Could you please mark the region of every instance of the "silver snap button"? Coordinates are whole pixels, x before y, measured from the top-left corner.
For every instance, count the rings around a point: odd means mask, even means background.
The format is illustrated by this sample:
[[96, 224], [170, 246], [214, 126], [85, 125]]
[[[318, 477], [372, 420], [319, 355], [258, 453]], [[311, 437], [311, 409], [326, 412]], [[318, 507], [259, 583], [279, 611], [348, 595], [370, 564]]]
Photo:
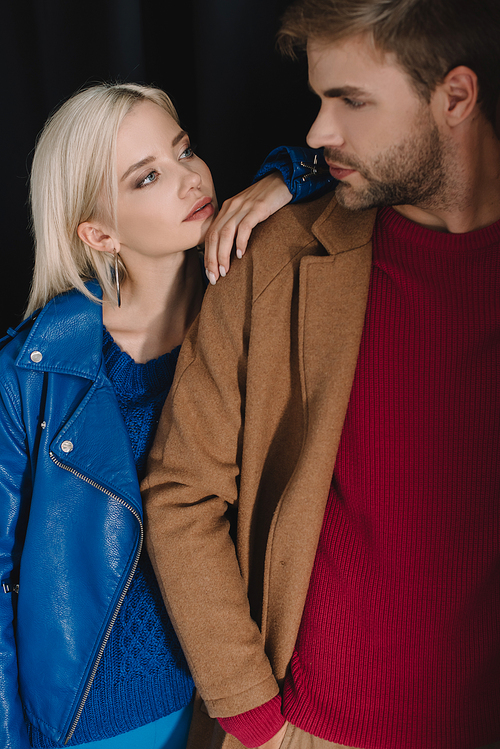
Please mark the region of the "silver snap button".
[[33, 351], [30, 355], [31, 362], [38, 363], [42, 360], [43, 356], [41, 352], [39, 351]]
[[72, 451], [74, 447], [73, 443], [68, 440], [64, 440], [61, 445], [61, 449], [64, 453], [68, 453]]

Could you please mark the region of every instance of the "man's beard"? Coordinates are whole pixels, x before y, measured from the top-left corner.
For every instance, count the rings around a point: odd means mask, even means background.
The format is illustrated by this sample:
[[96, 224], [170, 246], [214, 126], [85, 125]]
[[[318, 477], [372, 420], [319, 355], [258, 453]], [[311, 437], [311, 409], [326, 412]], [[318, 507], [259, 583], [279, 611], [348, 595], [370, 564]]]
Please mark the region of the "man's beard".
[[340, 182], [336, 189], [336, 196], [340, 204], [349, 209], [356, 210], [385, 206], [411, 205], [429, 209], [442, 204], [445, 199], [445, 145], [436, 125], [427, 113], [427, 124], [421, 124], [413, 135], [390, 147], [375, 158], [370, 165], [365, 165], [354, 157], [345, 158], [343, 152], [336, 149], [325, 147], [324, 154], [327, 160], [344, 167], [356, 169], [366, 180], [366, 186], [354, 187], [347, 182]]

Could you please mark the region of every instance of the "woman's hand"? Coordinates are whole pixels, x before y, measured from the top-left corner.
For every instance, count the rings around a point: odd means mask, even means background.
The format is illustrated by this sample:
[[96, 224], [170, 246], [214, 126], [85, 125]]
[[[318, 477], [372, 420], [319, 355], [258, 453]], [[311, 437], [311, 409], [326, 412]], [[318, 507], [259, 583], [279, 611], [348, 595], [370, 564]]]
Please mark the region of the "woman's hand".
[[276, 171], [269, 174], [237, 195], [224, 202], [219, 213], [207, 233], [205, 240], [205, 266], [210, 283], [215, 284], [220, 275], [225, 276], [229, 269], [231, 248], [235, 242], [237, 257], [242, 257], [246, 250], [248, 240], [253, 229], [257, 224], [263, 221], [290, 201], [292, 196], [285, 184], [280, 172]]

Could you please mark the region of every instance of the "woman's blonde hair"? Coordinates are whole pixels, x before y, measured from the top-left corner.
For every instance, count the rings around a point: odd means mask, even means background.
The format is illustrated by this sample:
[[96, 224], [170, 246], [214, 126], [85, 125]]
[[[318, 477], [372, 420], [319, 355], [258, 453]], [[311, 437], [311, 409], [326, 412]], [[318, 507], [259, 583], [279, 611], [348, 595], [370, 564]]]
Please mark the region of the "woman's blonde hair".
[[[76, 233], [80, 223], [91, 220], [100, 220], [115, 228], [117, 182], [115, 172], [116, 139], [119, 128], [124, 118], [139, 101], [150, 101], [161, 107], [179, 124], [178, 115], [169, 97], [162, 90], [137, 84], [101, 84], [78, 92], [62, 105], [48, 120], [38, 140], [32, 165], [30, 194], [35, 246], [35, 264], [31, 290], [26, 315], [30, 314], [58, 294], [75, 288], [95, 301], [99, 301], [86, 289], [85, 282], [94, 277], [100, 283], [104, 299], [115, 301], [113, 259], [110, 253], [94, 250], [83, 242]], [[125, 273], [122, 265], [119, 273]]]

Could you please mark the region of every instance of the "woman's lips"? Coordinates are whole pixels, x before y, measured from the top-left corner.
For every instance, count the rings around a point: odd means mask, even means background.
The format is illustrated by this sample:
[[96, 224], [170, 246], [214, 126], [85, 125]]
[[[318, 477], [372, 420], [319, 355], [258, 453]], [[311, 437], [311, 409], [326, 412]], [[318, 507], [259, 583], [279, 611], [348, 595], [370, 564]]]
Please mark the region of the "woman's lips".
[[206, 197], [197, 201], [194, 205], [192, 210], [184, 220], [184, 221], [203, 220], [213, 215], [215, 209], [212, 203], [211, 198]]

